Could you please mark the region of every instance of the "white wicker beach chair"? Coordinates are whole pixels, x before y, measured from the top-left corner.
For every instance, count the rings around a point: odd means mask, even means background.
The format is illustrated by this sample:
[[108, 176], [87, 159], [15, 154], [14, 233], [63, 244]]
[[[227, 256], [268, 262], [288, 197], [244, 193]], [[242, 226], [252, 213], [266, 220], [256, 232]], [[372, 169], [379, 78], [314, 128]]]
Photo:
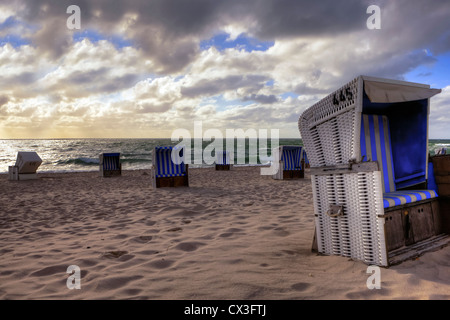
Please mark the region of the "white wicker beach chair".
[[228, 171], [232, 169], [232, 165], [229, 151], [222, 151], [220, 152], [216, 151], [216, 159], [215, 170]]
[[316, 233], [314, 246], [320, 254], [339, 255], [363, 261], [368, 264], [383, 266], [394, 264], [449, 241], [448, 235], [442, 235], [441, 218], [436, 190], [429, 190], [427, 184], [429, 175], [434, 174], [428, 171], [428, 130], [429, 98], [441, 91], [422, 84], [360, 76], [305, 111], [299, 119], [299, 128], [310, 161], [313, 192]]
[[153, 149], [151, 173], [152, 185], [154, 188], [167, 187], [189, 186], [188, 169], [188, 164], [185, 164], [184, 158], [185, 152], [185, 147], [169, 146], [158, 146]]
[[273, 179], [280, 180], [293, 179], [304, 178], [305, 167], [307, 162], [307, 159], [305, 149], [301, 146], [288, 146], [280, 146], [272, 150], [273, 161], [277, 161], [279, 164], [278, 168], [279, 168], [278, 172], [273, 175]]
[[121, 175], [122, 165], [121, 167], [120, 158], [120, 153], [103, 153], [99, 155], [99, 166], [100, 176], [104, 177], [119, 176]]
[[37, 170], [42, 163], [42, 160], [36, 152], [23, 152], [18, 152], [16, 162], [14, 166], [9, 166], [9, 180], [28, 180], [37, 179]]

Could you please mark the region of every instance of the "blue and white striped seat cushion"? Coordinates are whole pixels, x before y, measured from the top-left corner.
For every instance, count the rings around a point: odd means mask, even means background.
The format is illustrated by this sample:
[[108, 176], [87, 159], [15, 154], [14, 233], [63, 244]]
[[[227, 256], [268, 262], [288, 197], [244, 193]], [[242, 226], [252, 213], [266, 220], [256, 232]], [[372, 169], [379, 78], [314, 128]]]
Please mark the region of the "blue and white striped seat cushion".
[[282, 160], [284, 166], [283, 170], [302, 170], [301, 163], [301, 161], [304, 155], [304, 149], [300, 147], [299, 148], [291, 149], [292, 148], [285, 149], [283, 148]]
[[107, 171], [110, 170], [119, 170], [120, 168], [120, 153], [116, 153], [112, 154], [103, 154], [103, 170]]
[[[184, 150], [175, 150], [171, 147], [158, 147], [154, 149], [156, 161], [155, 166], [155, 177], [170, 177], [185, 176], [186, 174], [185, 164], [182, 160]], [[172, 161], [172, 149], [175, 153], [174, 155], [176, 162]]]
[[432, 190], [410, 190], [406, 191], [399, 191], [387, 193], [383, 193], [383, 202], [384, 208], [388, 208], [409, 203], [412, 203], [423, 200], [430, 199], [437, 197], [436, 191]]

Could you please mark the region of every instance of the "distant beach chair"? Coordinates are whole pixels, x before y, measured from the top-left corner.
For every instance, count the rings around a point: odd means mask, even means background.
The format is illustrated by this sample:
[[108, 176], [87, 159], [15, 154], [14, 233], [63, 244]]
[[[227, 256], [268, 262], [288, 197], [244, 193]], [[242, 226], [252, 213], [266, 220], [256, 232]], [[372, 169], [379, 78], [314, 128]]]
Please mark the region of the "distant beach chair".
[[446, 155], [447, 153], [447, 148], [441, 147], [443, 148], [439, 148], [435, 149], [435, 155]]
[[38, 167], [42, 164], [42, 160], [36, 152], [24, 152], [20, 151], [22, 152], [18, 152], [16, 162], [14, 166], [9, 166], [9, 180], [30, 180], [37, 179], [37, 171]]
[[230, 157], [230, 153], [229, 151], [225, 151], [217, 152], [216, 150], [216, 159], [215, 170], [226, 171], [228, 171], [232, 169], [232, 166]]
[[188, 168], [188, 164], [185, 164], [184, 158], [185, 152], [185, 147], [175, 146], [158, 146], [154, 148], [152, 158], [151, 176], [153, 188], [170, 187], [189, 186]]
[[279, 169], [277, 173], [273, 175], [273, 179], [280, 180], [295, 179], [299, 179], [304, 178], [305, 171], [307, 159], [305, 149], [301, 146], [280, 146], [272, 150], [273, 161], [277, 161], [279, 164]]
[[99, 155], [99, 162], [100, 176], [105, 177], [120, 176], [121, 174], [122, 167], [120, 161], [120, 153], [103, 153]]
[[313, 191], [315, 222], [316, 227], [313, 248], [323, 254], [340, 255], [362, 261], [370, 265], [389, 266], [449, 243], [450, 237], [443, 229], [444, 214], [440, 210], [440, 199], [435, 188], [433, 166], [428, 164], [428, 115], [430, 98], [442, 91], [422, 84], [360, 76], [305, 111], [299, 119], [299, 129], [311, 163], [311, 178]]

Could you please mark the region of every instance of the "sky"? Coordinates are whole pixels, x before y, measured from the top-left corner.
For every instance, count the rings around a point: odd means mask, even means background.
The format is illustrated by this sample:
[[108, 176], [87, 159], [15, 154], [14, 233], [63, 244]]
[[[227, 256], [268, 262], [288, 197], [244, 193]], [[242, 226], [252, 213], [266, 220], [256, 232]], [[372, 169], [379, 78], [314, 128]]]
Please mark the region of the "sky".
[[[218, 129], [225, 135], [225, 129], [278, 129], [283, 138], [299, 138], [298, 119], [305, 110], [333, 91], [360, 75], [364, 75], [423, 83], [443, 90], [431, 102], [429, 137], [433, 139], [450, 138], [450, 4], [448, 0], [340, 0], [134, 0], [130, 1], [116, 0], [77, 1], [73, 0], [0, 0], [0, 138], [170, 138], [175, 129], [193, 130], [195, 121], [202, 121], [203, 130]], [[371, 4], [380, 7], [381, 29], [367, 29], [367, 21], [371, 16], [366, 10]], [[67, 28], [75, 12], [66, 10], [71, 4], [80, 7], [80, 29]]]

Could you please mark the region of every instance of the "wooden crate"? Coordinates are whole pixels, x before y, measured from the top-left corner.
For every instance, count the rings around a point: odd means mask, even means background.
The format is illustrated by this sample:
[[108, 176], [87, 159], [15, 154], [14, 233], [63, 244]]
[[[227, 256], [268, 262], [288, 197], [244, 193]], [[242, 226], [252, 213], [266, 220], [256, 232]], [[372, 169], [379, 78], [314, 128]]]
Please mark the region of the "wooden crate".
[[434, 174], [436, 182], [438, 188], [438, 192], [439, 196], [445, 196], [450, 197], [450, 155], [444, 155], [440, 156], [435, 156], [431, 157], [433, 165]]

